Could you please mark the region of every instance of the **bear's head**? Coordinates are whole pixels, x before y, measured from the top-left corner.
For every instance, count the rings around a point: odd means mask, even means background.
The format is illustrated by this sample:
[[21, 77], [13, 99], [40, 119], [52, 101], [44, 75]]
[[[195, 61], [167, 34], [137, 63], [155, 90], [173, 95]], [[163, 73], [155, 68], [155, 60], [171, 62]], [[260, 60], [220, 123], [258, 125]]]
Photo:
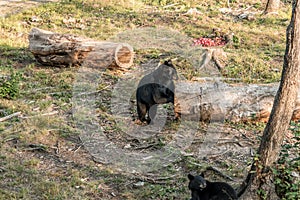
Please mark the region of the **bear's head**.
[[200, 200], [199, 193], [200, 192], [204, 189], [206, 188], [207, 184], [205, 178], [204, 180], [204, 175], [202, 172], [200, 176], [194, 176], [190, 174], [188, 174], [189, 184], [188, 186], [191, 191], [192, 199], [190, 200]]

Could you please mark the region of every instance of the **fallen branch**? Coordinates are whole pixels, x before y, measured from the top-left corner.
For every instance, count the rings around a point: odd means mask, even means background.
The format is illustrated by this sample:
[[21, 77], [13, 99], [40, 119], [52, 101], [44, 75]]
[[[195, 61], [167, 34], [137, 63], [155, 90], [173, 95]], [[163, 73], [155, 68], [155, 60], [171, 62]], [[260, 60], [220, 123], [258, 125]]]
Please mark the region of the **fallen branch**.
[[229, 176], [222, 173], [221, 171], [214, 167], [210, 166], [206, 168], [206, 171], [212, 171], [216, 173], [222, 177], [231, 181], [234, 181], [234, 179]]
[[173, 178], [177, 176], [176, 174], [168, 177], [157, 177], [156, 175], [148, 174], [145, 176], [141, 175], [139, 176], [139, 180], [148, 182], [154, 184], [163, 184], [170, 183], [170, 180], [177, 180]]
[[0, 122], [2, 122], [17, 116], [21, 115], [21, 112], [17, 112], [15, 113], [14, 113], [10, 115], [0, 118]]
[[48, 116], [55, 115], [59, 113], [58, 111], [51, 111], [53, 112], [38, 114], [38, 115], [23, 117], [20, 118], [24, 119], [28, 119], [36, 117], [44, 116]]
[[30, 144], [27, 146], [29, 147], [23, 150], [32, 151], [36, 151], [47, 152], [47, 147], [45, 145], [41, 144]]

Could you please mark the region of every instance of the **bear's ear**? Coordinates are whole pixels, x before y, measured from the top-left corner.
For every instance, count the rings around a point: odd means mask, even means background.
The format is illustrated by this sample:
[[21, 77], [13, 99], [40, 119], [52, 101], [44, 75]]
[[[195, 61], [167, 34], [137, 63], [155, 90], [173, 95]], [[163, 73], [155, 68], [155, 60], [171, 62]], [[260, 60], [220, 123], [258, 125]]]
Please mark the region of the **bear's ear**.
[[204, 174], [203, 172], [199, 175], [204, 178]]
[[190, 174], [188, 174], [188, 178], [191, 182], [194, 178], [194, 176]]
[[172, 61], [170, 60], [168, 60], [164, 62], [164, 66], [165, 65], [171, 66], [172, 65]]

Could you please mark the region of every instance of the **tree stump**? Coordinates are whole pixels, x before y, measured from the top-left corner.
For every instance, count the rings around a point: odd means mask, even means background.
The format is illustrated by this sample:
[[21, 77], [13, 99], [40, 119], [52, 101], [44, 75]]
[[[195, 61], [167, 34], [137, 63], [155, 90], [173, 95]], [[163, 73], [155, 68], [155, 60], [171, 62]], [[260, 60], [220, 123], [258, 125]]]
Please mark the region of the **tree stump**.
[[102, 42], [69, 34], [60, 34], [36, 28], [33, 28], [29, 35], [29, 51], [33, 54], [37, 61], [44, 65], [57, 66], [66, 66], [78, 64], [83, 64], [89, 67], [98, 68], [114, 68], [127, 69], [132, 65], [134, 56], [133, 49], [130, 45], [124, 43], [120, 43], [108, 42], [104, 41]]

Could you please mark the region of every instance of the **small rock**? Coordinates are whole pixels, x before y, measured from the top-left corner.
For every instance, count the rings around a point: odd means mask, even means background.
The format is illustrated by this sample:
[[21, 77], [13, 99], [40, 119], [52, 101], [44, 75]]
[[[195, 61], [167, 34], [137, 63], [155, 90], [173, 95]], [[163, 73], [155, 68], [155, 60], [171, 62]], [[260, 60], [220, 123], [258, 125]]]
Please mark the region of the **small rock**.
[[132, 147], [131, 146], [130, 144], [126, 144], [124, 147], [124, 149], [128, 149]]
[[280, 72], [280, 69], [276, 68], [272, 68], [272, 71], [276, 72]]
[[297, 172], [293, 171], [292, 170], [291, 174], [293, 177], [300, 178], [300, 176]]
[[132, 184], [135, 185], [133, 186], [140, 187], [144, 186], [144, 182], [143, 181], [139, 181], [139, 182]]
[[191, 8], [183, 15], [192, 15], [193, 16], [200, 15], [203, 13], [199, 11], [198, 12], [197, 8]]
[[111, 195], [114, 197], [116, 197], [116, 193], [115, 195], [114, 192], [111, 192]]

